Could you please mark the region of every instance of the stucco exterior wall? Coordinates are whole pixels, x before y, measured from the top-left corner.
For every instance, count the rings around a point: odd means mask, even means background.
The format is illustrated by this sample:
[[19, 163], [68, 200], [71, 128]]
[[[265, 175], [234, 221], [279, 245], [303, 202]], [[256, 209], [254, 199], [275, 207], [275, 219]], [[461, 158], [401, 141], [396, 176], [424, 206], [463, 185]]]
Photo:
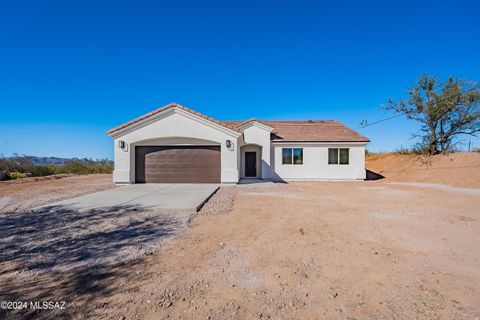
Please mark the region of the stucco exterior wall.
[[262, 161], [261, 157], [262, 149], [259, 145], [253, 145], [249, 144], [251, 145], [246, 145], [242, 147], [241, 148], [241, 165], [240, 176], [241, 178], [245, 178], [245, 152], [256, 152], [257, 156], [257, 161], [256, 165], [257, 167], [256, 178], [261, 178], [262, 168]]
[[261, 166], [261, 176], [263, 179], [267, 179], [271, 178], [271, 140], [270, 135], [271, 131], [253, 125], [253, 126], [246, 128], [243, 132], [244, 144], [253, 144], [261, 146], [261, 160], [260, 158]]
[[[342, 180], [365, 179], [366, 175], [365, 166], [365, 143], [359, 144], [348, 143], [326, 144], [311, 144], [293, 143], [285, 144], [272, 144], [272, 160], [275, 179], [280, 180], [308, 180], [337, 179]], [[328, 148], [349, 148], [349, 165], [328, 165]], [[303, 148], [303, 165], [282, 164], [282, 148]]]
[[[238, 137], [217, 129], [214, 125], [200, 121], [189, 115], [182, 114], [182, 112], [171, 112], [171, 113], [141, 126], [115, 136], [114, 139], [114, 149], [115, 167], [113, 175], [114, 182], [119, 183], [135, 183], [135, 146], [158, 144], [154, 139], [163, 139], [166, 145], [171, 144], [221, 145], [221, 183], [236, 183], [239, 179], [239, 174]], [[118, 147], [118, 141], [126, 141], [127, 147], [123, 150]], [[229, 150], [226, 146], [226, 140], [232, 141], [234, 145], [233, 150]]]

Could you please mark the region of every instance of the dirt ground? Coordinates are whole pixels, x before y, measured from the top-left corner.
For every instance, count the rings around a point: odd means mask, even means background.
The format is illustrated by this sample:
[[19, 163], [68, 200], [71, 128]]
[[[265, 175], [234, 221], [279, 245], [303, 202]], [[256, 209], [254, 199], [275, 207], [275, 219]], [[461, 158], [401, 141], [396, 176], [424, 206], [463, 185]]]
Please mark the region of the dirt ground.
[[66, 310], [42, 310], [2, 311], [10, 318], [33, 316], [37, 318], [176, 319], [471, 319], [480, 318], [480, 196], [420, 185], [396, 185], [385, 179], [376, 181], [354, 182], [327, 182], [251, 185], [222, 188], [213, 199], [234, 192], [233, 211], [214, 210], [198, 216], [182, 236], [167, 244], [158, 252], [143, 259], [114, 267], [79, 273], [58, 272], [22, 279], [8, 274], [8, 268], [0, 270], [1, 300], [41, 300], [66, 301]]
[[115, 187], [110, 174], [92, 174], [90, 175], [59, 175], [43, 177], [19, 179], [20, 180], [4, 181], [0, 181], [0, 214], [8, 212], [15, 212], [58, 201], [98, 191], [104, 190]]
[[462, 152], [445, 155], [437, 155], [432, 157], [417, 155], [401, 155], [393, 153], [375, 154], [369, 154], [366, 158], [366, 168], [382, 175], [389, 181], [416, 182], [420, 182], [444, 184], [457, 187], [461, 187], [480, 188], [480, 152], [470, 153]]

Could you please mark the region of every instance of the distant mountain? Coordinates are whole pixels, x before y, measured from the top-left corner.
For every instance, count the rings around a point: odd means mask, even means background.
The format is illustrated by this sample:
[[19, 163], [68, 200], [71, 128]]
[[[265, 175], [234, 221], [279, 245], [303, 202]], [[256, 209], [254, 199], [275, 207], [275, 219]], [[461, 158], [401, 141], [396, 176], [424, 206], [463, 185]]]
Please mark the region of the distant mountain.
[[113, 164], [113, 161], [108, 159], [75, 158], [45, 157], [22, 155], [15, 154], [10, 157], [5, 157], [0, 154], [0, 159], [10, 160], [16, 163], [30, 163], [34, 165], [56, 165], [61, 166], [69, 162], [74, 161], [79, 161], [85, 163], [100, 163]]
[[80, 160], [77, 158], [68, 158], [50, 157], [46, 157], [28, 156], [31, 157], [31, 163], [35, 165], [63, 165], [67, 162], [74, 160]]

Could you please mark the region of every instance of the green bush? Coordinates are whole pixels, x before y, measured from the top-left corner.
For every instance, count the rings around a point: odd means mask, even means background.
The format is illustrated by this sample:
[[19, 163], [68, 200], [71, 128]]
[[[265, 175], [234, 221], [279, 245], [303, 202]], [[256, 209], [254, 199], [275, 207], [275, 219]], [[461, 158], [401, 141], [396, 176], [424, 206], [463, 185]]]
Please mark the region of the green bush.
[[50, 175], [55, 174], [55, 166], [51, 165], [34, 165], [30, 170], [31, 175], [34, 176], [46, 176]]
[[109, 174], [113, 172], [114, 165], [112, 161], [105, 159], [98, 160], [86, 159], [69, 161], [63, 165], [36, 165], [32, 164], [32, 157], [15, 155], [8, 158], [4, 157], [0, 157], [0, 172], [6, 172], [10, 179], [16, 179], [28, 176], [46, 176], [54, 174]]
[[8, 174], [8, 178], [12, 180], [24, 178], [32, 175], [28, 174], [30, 173], [15, 172], [11, 172], [9, 173]]
[[74, 160], [70, 161], [64, 165], [57, 167], [56, 173], [79, 174], [92, 174], [113, 173], [113, 162], [109, 160], [96, 160], [96, 161], [85, 159], [83, 160]]

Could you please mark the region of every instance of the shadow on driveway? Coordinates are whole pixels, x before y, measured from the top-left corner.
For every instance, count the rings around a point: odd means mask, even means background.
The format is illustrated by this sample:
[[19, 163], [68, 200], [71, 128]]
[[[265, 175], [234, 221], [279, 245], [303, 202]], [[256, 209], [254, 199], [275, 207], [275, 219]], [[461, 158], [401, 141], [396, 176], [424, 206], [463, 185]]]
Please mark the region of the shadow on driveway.
[[163, 210], [151, 211], [137, 205], [125, 205], [116, 207], [88, 210], [80, 212], [67, 207], [53, 206], [28, 212], [0, 215], [0, 301], [53, 300], [71, 303], [67, 310], [40, 311], [28, 310], [0, 310], [0, 318], [21, 318], [34, 316], [36, 318], [51, 318], [54, 314], [66, 318], [76, 315], [99, 308], [98, 302], [112, 294], [112, 290], [126, 290], [119, 286], [119, 279], [132, 276], [137, 280], [129, 283], [139, 284], [138, 277], [133, 271], [140, 258], [157, 250], [162, 244], [178, 235], [187, 225], [194, 211], [190, 210]]
[[48, 271], [76, 271], [113, 265], [138, 258], [155, 250], [165, 241], [180, 233], [187, 224], [192, 212], [188, 210], [172, 210], [150, 211], [135, 205], [124, 205], [115, 207], [82, 211], [80, 212], [67, 207], [51, 206], [39, 210], [0, 216], [0, 265], [9, 266], [0, 271], [0, 275], [6, 272], [17, 272], [28, 276], [36, 273]]

